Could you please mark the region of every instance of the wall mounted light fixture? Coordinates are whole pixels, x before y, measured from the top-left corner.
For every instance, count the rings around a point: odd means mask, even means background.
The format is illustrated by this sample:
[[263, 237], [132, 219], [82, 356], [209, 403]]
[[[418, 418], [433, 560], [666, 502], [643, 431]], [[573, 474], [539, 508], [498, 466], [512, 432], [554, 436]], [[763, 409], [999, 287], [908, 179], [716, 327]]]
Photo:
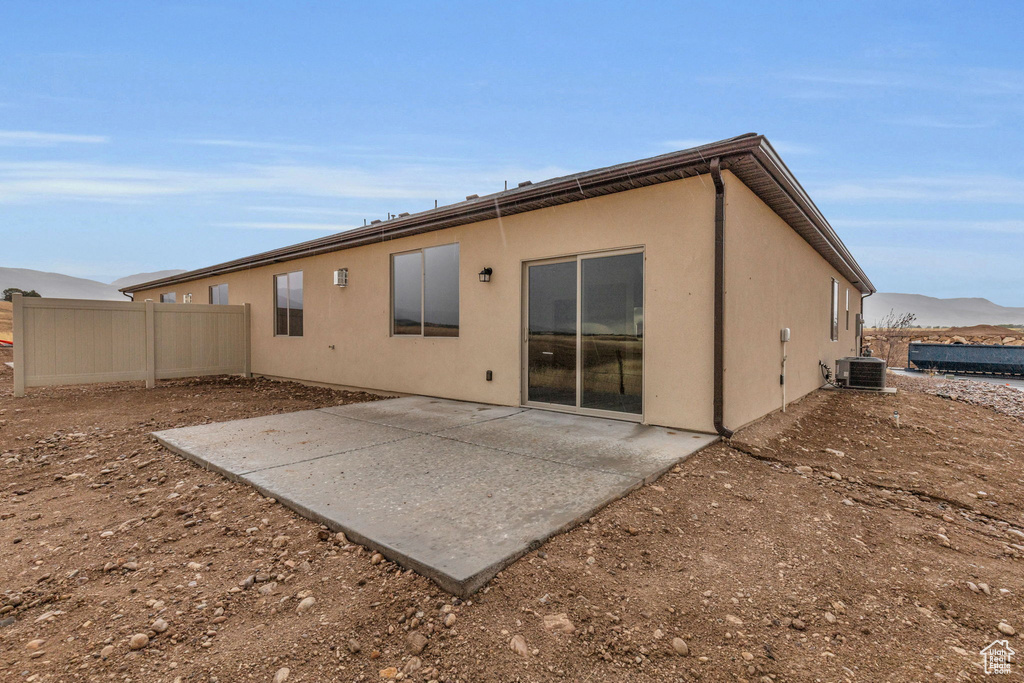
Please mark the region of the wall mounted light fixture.
[[489, 282], [493, 271], [491, 267], [485, 267], [479, 274], [479, 278], [480, 282]]

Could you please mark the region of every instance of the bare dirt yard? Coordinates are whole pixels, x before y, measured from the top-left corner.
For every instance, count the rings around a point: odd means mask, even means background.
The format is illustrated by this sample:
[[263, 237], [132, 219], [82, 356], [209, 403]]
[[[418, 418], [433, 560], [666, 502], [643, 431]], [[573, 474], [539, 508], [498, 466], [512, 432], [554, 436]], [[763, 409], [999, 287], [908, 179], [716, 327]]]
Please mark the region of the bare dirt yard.
[[469, 601], [455, 600], [426, 580], [366, 552], [241, 485], [233, 484], [159, 448], [147, 435], [152, 430], [365, 400], [372, 397], [272, 381], [216, 378], [162, 382], [154, 391], [127, 384], [30, 390], [27, 399], [12, 399], [10, 368], [0, 364], [0, 681], [344, 681], [392, 678], [422, 681], [902, 681], [982, 680], [980, 649], [999, 637], [1024, 652], [1018, 632], [1024, 625], [1024, 422], [991, 408], [929, 394], [919, 381], [902, 381], [897, 396], [822, 391], [707, 450], [514, 564]]

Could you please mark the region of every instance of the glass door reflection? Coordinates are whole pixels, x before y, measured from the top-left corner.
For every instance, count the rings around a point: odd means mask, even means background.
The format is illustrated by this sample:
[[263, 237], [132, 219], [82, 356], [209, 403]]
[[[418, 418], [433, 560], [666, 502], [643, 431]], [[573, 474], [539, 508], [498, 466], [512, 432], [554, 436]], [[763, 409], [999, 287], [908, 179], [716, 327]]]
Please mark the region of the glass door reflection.
[[642, 415], [643, 345], [643, 253], [631, 253], [611, 256], [582, 258], [581, 367], [582, 374], [580, 408]]
[[575, 407], [577, 403], [577, 262], [573, 260], [562, 262], [528, 266], [527, 394], [527, 401]]
[[643, 413], [644, 257], [643, 252], [580, 256], [526, 266], [527, 313], [525, 386], [526, 402], [552, 405], [583, 413], [616, 413], [640, 417]]

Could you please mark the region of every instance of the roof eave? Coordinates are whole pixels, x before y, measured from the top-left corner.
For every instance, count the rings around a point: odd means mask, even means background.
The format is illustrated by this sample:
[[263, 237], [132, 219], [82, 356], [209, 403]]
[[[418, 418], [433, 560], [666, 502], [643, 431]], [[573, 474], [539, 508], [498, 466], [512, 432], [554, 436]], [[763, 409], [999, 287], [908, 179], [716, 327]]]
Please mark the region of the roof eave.
[[727, 168], [729, 161], [747, 157], [756, 158], [759, 168], [770, 177], [821, 237], [821, 244], [829, 247], [835, 255], [830, 261], [863, 292], [874, 292], [874, 288], [834, 231], [765, 138], [754, 133], [707, 145], [540, 182], [405, 216], [172, 276], [130, 286], [119, 290], [128, 293], [174, 285], [194, 280], [321, 254], [464, 224], [477, 222], [611, 193], [707, 173], [711, 158], [720, 157]]
[[877, 291], [873, 284], [830, 224], [766, 138], [762, 136], [761, 143], [755, 152], [755, 156], [765, 169], [788, 193], [794, 202], [799, 206], [852, 273], [851, 281], [863, 294], [873, 294]]

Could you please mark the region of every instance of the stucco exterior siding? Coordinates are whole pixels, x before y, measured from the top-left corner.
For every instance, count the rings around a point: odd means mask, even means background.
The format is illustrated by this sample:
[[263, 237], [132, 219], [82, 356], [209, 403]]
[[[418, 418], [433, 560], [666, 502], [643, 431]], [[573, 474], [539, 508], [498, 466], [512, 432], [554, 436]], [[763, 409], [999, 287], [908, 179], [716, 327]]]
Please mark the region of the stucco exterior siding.
[[[645, 253], [644, 422], [712, 432], [713, 367], [714, 189], [707, 177], [693, 177], [437, 231], [138, 292], [134, 300], [158, 299], [163, 292], [192, 293], [194, 303], [207, 303], [209, 285], [228, 283], [230, 304], [252, 303], [252, 371], [258, 374], [348, 386], [507, 405], [521, 404], [522, 298], [522, 263], [528, 261], [582, 253], [642, 247]], [[460, 245], [460, 332], [458, 338], [391, 337], [390, 333], [390, 258], [393, 253], [454, 242]], [[274, 275], [299, 270], [304, 272], [304, 337], [274, 337]], [[332, 285], [333, 270], [348, 267], [350, 284], [343, 289]], [[493, 268], [492, 281], [480, 284], [477, 274], [484, 266]], [[795, 234], [790, 235], [826, 267], [826, 263]], [[818, 326], [827, 332], [827, 309]], [[768, 396], [761, 396], [752, 405], [768, 405]], [[741, 269], [730, 252], [730, 269]], [[734, 415], [747, 416], [752, 408], [745, 407]], [[493, 381], [485, 381], [486, 370], [493, 370]]]
[[[781, 366], [783, 346], [780, 340], [781, 328], [791, 328], [791, 340], [786, 346], [786, 397], [790, 402], [822, 386], [819, 360], [834, 368], [836, 358], [857, 355], [856, 314], [861, 312], [861, 293], [735, 176], [726, 173], [726, 284], [725, 425], [734, 430], [782, 407]], [[839, 281], [839, 341], [830, 341], [831, 279]], [[846, 328], [845, 291], [850, 290], [850, 326]]]

